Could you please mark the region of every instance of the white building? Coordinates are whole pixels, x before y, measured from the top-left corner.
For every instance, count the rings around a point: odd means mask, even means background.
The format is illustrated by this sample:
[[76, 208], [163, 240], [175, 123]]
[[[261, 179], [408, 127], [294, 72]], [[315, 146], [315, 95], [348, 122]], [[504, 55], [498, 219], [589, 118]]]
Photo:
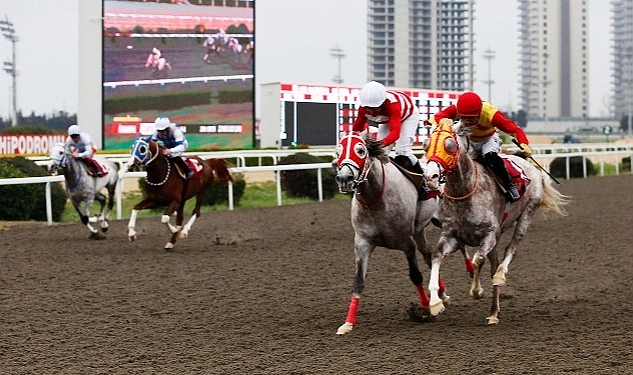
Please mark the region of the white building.
[[589, 24], [586, 0], [519, 0], [520, 78], [520, 108], [526, 111], [530, 119], [565, 118], [586, 118], [589, 114]]
[[411, 87], [438, 90], [471, 91], [474, 83], [473, 53], [473, 8], [474, 0], [433, 0], [429, 1], [409, 0], [368, 0], [368, 78], [392, 87]]

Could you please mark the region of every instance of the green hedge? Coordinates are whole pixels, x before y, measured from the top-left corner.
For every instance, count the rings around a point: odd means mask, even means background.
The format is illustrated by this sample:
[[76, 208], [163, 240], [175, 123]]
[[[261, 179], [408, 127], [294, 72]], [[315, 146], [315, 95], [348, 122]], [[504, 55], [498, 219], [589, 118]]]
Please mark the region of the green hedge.
[[[47, 221], [46, 208], [45, 183], [38, 184], [10, 185], [1, 186], [5, 190], [1, 190], [3, 199], [9, 199], [9, 201], [0, 203], [4, 209], [4, 213], [0, 213], [0, 220], [26, 220]], [[7, 158], [0, 158], [0, 166], [2, 169], [0, 172], [0, 178], [25, 177], [32, 177], [47, 176], [48, 172], [44, 168], [37, 165], [32, 161], [21, 157], [11, 157]], [[52, 221], [60, 221], [65, 208], [67, 198], [65, 192], [60, 183], [52, 183], [51, 187]], [[21, 219], [15, 217], [19, 210]], [[24, 210], [28, 208], [28, 212]]]
[[[282, 188], [290, 197], [307, 197], [313, 199], [318, 199], [318, 192], [317, 169], [306, 169], [304, 170], [289, 170], [281, 171], [281, 182]], [[279, 165], [306, 164], [321, 163], [326, 162], [326, 159], [302, 152], [282, 158], [279, 162]], [[329, 199], [333, 198], [337, 191], [337, 186], [335, 180], [335, 172], [331, 169], [327, 168], [322, 170], [323, 199]], [[331, 162], [331, 157], [329, 157], [327, 162]]]

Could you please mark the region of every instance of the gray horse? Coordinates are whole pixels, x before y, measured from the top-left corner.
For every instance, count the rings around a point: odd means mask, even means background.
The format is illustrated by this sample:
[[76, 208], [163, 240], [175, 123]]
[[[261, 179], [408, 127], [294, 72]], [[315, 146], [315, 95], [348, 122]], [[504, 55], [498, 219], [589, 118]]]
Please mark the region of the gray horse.
[[[460, 123], [453, 125], [451, 119], [443, 119], [432, 134], [428, 143], [426, 174], [427, 183], [430, 187], [437, 186], [445, 177], [444, 196], [438, 211], [438, 216], [443, 225], [437, 249], [433, 253], [429, 285], [431, 314], [436, 315], [444, 311], [444, 303], [438, 294], [440, 265], [445, 256], [465, 246], [479, 247], [473, 257], [474, 273], [470, 294], [475, 299], [483, 298], [484, 292], [480, 282], [480, 272], [486, 258], [490, 261], [493, 290], [493, 299], [487, 324], [497, 324], [500, 310], [500, 286], [505, 285], [508, 269], [518, 250], [518, 246], [526, 233], [532, 217], [539, 208], [544, 212], [551, 210], [562, 215], [566, 214], [564, 207], [568, 202], [568, 198], [556, 190], [551, 184], [551, 179], [542, 171], [523, 158], [512, 155], [503, 156], [516, 167], [521, 183], [521, 198], [516, 202], [509, 204], [495, 181], [494, 175], [473, 159], [469, 153], [469, 129]], [[502, 233], [513, 227], [515, 228], [511, 239], [505, 250], [503, 261], [499, 263], [496, 247]]]
[[[343, 137], [337, 146], [335, 166], [337, 174], [335, 179], [342, 193], [352, 193], [351, 210], [351, 221], [355, 232], [354, 245], [356, 268], [350, 305], [345, 323], [338, 328], [337, 334], [345, 334], [352, 331], [356, 323], [356, 315], [359, 302], [365, 286], [365, 281], [370, 256], [377, 246], [404, 251], [409, 267], [409, 277], [419, 293], [419, 308], [426, 309], [428, 314], [429, 298], [424, 290], [423, 277], [418, 266], [416, 254], [419, 250], [429, 265], [431, 250], [427, 243], [425, 228], [431, 220], [438, 206], [439, 198], [439, 190], [420, 195], [417, 187], [385, 154], [380, 141], [372, 140], [366, 131], [362, 133], [350, 133]], [[440, 293], [445, 302], [449, 300], [443, 289]]]
[[[90, 238], [100, 239], [104, 236], [91, 224], [100, 221], [101, 231], [107, 233], [109, 216], [114, 204], [114, 196], [118, 180], [118, 169], [113, 162], [105, 158], [95, 157], [108, 173], [101, 177], [92, 176], [83, 162], [77, 160], [65, 151], [64, 143], [57, 143], [52, 148], [49, 156], [51, 160], [48, 171], [55, 174], [60, 167], [65, 178], [65, 187], [67, 195], [79, 215], [82, 222], [90, 232]], [[93, 217], [90, 216], [91, 207], [95, 199], [100, 203], [100, 212]], [[106, 197], [102, 192], [103, 188], [107, 188], [107, 210], [106, 207]]]

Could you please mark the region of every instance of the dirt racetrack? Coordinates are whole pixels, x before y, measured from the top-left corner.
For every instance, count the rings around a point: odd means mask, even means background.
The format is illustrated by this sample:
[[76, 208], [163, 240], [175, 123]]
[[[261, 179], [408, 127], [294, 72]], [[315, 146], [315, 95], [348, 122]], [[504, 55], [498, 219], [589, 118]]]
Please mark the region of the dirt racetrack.
[[[501, 374], [624, 374], [633, 372], [633, 264], [632, 249], [633, 176], [564, 180], [560, 192], [574, 196], [568, 217], [537, 214], [508, 275], [508, 285], [502, 289], [502, 308], [499, 326], [484, 325], [490, 305], [490, 284], [485, 282], [487, 297], [477, 302], [467, 295], [470, 282], [458, 253], [447, 258], [442, 269], [453, 303], [431, 323], [411, 322], [405, 313], [417, 294], [408, 279], [406, 262], [401, 252], [377, 249], [371, 260], [366, 291], [359, 308], [358, 325], [350, 335], [336, 336], [336, 330], [344, 321], [349, 301], [354, 265], [348, 201], [340, 201], [206, 214], [197, 222], [188, 238], [178, 241], [174, 252], [165, 253], [166, 230], [157, 219], [139, 221], [140, 238], [131, 244], [126, 238], [126, 221], [113, 222], [107, 240], [89, 241], [82, 225], [19, 225], [0, 231], [0, 374]], [[438, 230], [430, 227], [429, 236], [435, 241]]]

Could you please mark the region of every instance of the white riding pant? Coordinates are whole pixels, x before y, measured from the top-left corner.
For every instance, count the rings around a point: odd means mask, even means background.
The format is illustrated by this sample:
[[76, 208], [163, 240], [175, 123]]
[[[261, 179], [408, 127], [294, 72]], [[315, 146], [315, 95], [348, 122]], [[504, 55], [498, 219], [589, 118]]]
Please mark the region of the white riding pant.
[[[412, 146], [414, 142], [416, 133], [420, 120], [420, 116], [418, 111], [414, 110], [412, 115], [403, 121], [402, 120], [400, 136], [395, 143], [395, 151], [396, 155], [403, 155], [409, 157], [409, 158], [414, 166], [419, 161], [412, 151]], [[378, 139], [380, 140], [386, 137], [390, 133], [389, 124], [378, 124]], [[385, 152], [389, 154], [394, 144], [384, 147]]]
[[485, 155], [490, 152], [499, 153], [501, 146], [502, 142], [499, 135], [496, 131], [492, 136], [482, 141], [478, 142], [471, 142], [471, 146], [475, 152], [481, 155]]

